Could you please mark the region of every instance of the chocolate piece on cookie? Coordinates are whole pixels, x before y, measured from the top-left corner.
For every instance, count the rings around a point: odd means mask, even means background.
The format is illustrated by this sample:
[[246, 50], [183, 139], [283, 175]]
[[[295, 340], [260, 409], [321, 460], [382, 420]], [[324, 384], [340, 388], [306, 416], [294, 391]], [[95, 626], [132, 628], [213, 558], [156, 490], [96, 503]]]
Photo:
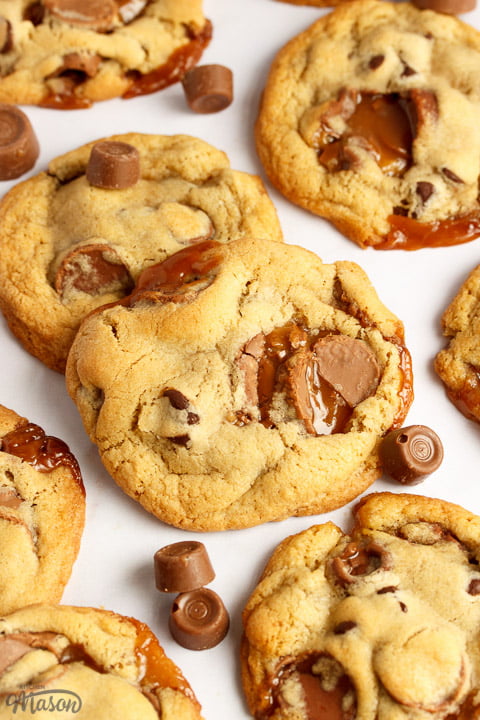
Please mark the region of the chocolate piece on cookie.
[[275, 58], [268, 77], [256, 125], [256, 148], [271, 181], [289, 200], [331, 221], [340, 231], [363, 247], [410, 250], [463, 243], [480, 236], [480, 206], [477, 195], [480, 172], [480, 135], [477, 114], [479, 97], [476, 69], [480, 60], [480, 33], [457, 18], [427, 10], [419, 10], [411, 4], [360, 0], [343, 4], [320, 19], [286, 45]]
[[0, 619], [0, 718], [14, 717], [18, 710], [28, 718], [49, 712], [54, 717], [60, 717], [67, 713], [83, 718], [103, 720], [114, 717], [150, 720], [201, 720], [200, 706], [189, 684], [178, 667], [167, 656], [148, 626], [134, 619], [96, 608], [38, 604], [17, 611]]
[[258, 720], [310, 720], [319, 718], [385, 720], [392, 718], [446, 720], [471, 720], [480, 717], [478, 666], [479, 659], [478, 638], [479, 601], [480, 518], [457, 505], [416, 495], [380, 493], [364, 497], [354, 509], [355, 524], [348, 536], [331, 522], [314, 526], [283, 541], [273, 553], [243, 612], [244, 631], [241, 653], [243, 687], [251, 713]]
[[381, 474], [377, 441], [391, 428], [401, 427], [412, 399], [412, 374], [401, 322], [383, 306], [364, 272], [353, 262], [322, 263], [316, 255], [299, 247], [273, 241], [241, 238], [224, 245], [210, 240], [182, 250], [140, 274], [133, 293], [111, 306], [99, 309], [84, 320], [69, 353], [66, 375], [67, 386], [107, 470], [123, 490], [162, 520], [179, 527], [200, 530], [239, 528], [296, 515], [306, 515], [338, 508], [368, 487]]
[[0, 585], [0, 613], [7, 613], [34, 602], [59, 602], [77, 556], [84, 524], [85, 506], [85, 493], [78, 463], [66, 444], [62, 440], [46, 434], [42, 428], [0, 405], [0, 562], [2, 570], [2, 581]]
[[480, 266], [477, 266], [464, 281], [457, 294], [445, 311], [442, 318], [443, 333], [448, 339], [448, 345], [437, 354], [434, 363], [435, 370], [445, 385], [448, 396], [455, 406], [469, 419], [480, 423]]
[[281, 240], [282, 234], [275, 209], [259, 177], [231, 169], [226, 155], [205, 142], [189, 136], [162, 136], [130, 133], [87, 144], [52, 161], [48, 170], [14, 187], [0, 203], [0, 306], [12, 331], [29, 351], [53, 369], [63, 371], [69, 348], [81, 319], [98, 306], [115, 301], [131, 292], [144, 267], [161, 261], [182, 248], [211, 239], [223, 243], [245, 234]]
[[89, 107], [93, 102], [121, 96], [128, 97], [154, 92], [182, 79], [183, 75], [198, 62], [212, 35], [212, 25], [203, 15], [201, 0], [176, 0], [172, 3], [161, 0], [100, 1], [96, 0], [0, 0], [0, 102], [16, 104], [33, 104], [55, 109], [72, 109]]

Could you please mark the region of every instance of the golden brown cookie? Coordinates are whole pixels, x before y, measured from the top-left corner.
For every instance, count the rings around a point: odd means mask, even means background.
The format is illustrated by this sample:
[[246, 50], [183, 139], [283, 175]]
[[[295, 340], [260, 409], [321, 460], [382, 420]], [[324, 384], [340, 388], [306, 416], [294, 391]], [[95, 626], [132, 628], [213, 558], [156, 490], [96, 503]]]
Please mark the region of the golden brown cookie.
[[393, 3], [376, 0], [357, 0], [342, 4], [289, 42], [278, 54], [270, 70], [256, 126], [256, 139], [259, 156], [273, 184], [291, 201], [333, 222], [340, 231], [363, 247], [414, 249], [467, 242], [480, 234], [478, 183], [480, 172], [479, 94], [476, 71], [480, 60], [480, 32], [452, 16], [419, 9], [407, 2]]
[[0, 619], [0, 719], [5, 720], [13, 717], [44, 718], [78, 717], [82, 720], [100, 720], [121, 717], [127, 720], [156, 720], [200, 720], [200, 706], [189, 684], [177, 666], [167, 657], [150, 629], [139, 621], [104, 610], [85, 607], [55, 606], [38, 604], [18, 611]]
[[33, 602], [59, 602], [78, 553], [84, 524], [85, 506], [85, 493], [78, 463], [66, 444], [57, 438], [45, 434], [42, 428], [0, 405], [0, 564], [2, 580], [0, 584], [0, 613], [7, 613]]
[[89, 108], [92, 102], [120, 96], [127, 97], [153, 92], [182, 79], [184, 73], [198, 62], [211, 37], [212, 25], [203, 15], [201, 0], [76, 0], [0, 0], [0, 102], [39, 105], [55, 109]]
[[81, 319], [99, 305], [114, 301], [129, 293], [143, 268], [161, 260], [185, 246], [211, 238], [223, 243], [244, 234], [281, 240], [282, 235], [275, 209], [259, 177], [231, 169], [225, 153], [198, 139], [184, 135], [167, 136], [130, 133], [87, 144], [52, 161], [48, 170], [14, 187], [4, 198], [0, 206], [0, 307], [11, 329], [28, 351], [54, 370], [63, 371], [68, 350]]
[[402, 425], [412, 398], [412, 376], [401, 323], [381, 302], [364, 272], [353, 262], [324, 263], [310, 251], [283, 243], [245, 238], [222, 245], [211, 241], [188, 248], [143, 271], [131, 296], [113, 306], [99, 310], [84, 321], [70, 350], [66, 373], [67, 387], [107, 470], [124, 491], [165, 522], [188, 529], [213, 530], [245, 527], [290, 516], [318, 513], [343, 505], [364, 490], [381, 474], [377, 449], [380, 437], [391, 428]]
[[449, 398], [462, 413], [470, 419], [480, 422], [480, 266], [477, 266], [463, 283], [456, 296], [443, 314], [442, 322], [444, 335], [449, 339], [448, 346], [438, 353], [434, 362], [435, 370], [445, 385]]
[[289, 720], [401, 720], [477, 720], [480, 716], [480, 657], [478, 631], [480, 619], [480, 518], [457, 505], [416, 495], [380, 493], [364, 497], [354, 510], [355, 524], [348, 536], [331, 522], [315, 526], [283, 541], [274, 552], [243, 613], [244, 629], [241, 660], [244, 691], [252, 714], [256, 719]]

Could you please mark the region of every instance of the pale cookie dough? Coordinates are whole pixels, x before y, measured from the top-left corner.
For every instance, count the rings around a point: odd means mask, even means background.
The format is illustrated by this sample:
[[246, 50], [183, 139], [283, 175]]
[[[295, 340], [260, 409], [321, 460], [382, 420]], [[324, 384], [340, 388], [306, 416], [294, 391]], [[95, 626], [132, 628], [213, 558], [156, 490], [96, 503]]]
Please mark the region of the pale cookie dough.
[[354, 498], [381, 474], [377, 450], [379, 440], [389, 428], [402, 425], [413, 395], [409, 353], [403, 346], [403, 324], [383, 306], [364, 272], [354, 263], [323, 264], [315, 254], [294, 245], [244, 238], [223, 245], [209, 242], [180, 252], [144, 273], [131, 297], [113, 307], [101, 309], [83, 322], [69, 355], [66, 374], [67, 387], [108, 471], [124, 491], [163, 521], [179, 527], [200, 530], [240, 528], [295, 515], [306, 515], [330, 510]]
[[120, 96], [129, 97], [156, 91], [181, 79], [186, 71], [197, 63], [212, 34], [211, 24], [203, 15], [201, 0], [73, 0], [0, 0], [0, 102], [41, 105], [45, 107], [65, 109], [88, 107], [94, 102]]
[[480, 234], [478, 184], [480, 173], [480, 87], [477, 80], [480, 57], [480, 33], [456, 18], [426, 10], [419, 10], [409, 3], [392, 3], [376, 0], [357, 0], [344, 4], [324, 16], [290, 42], [277, 54], [268, 77], [256, 125], [256, 149], [271, 181], [289, 200], [331, 221], [345, 235], [363, 247], [414, 249], [467, 242]]
[[[129, 292], [143, 267], [162, 260], [185, 246], [211, 237], [222, 243], [246, 234], [282, 241], [282, 234], [275, 209], [260, 179], [256, 176], [231, 169], [225, 153], [198, 139], [187, 136], [165, 136], [130, 133], [108, 139], [133, 145], [140, 155], [140, 178], [133, 186], [122, 189], [105, 189], [91, 185], [85, 174], [93, 142], [52, 161], [48, 170], [14, 187], [4, 198], [0, 206], [0, 307], [11, 329], [28, 351], [54, 370], [63, 371], [68, 350], [81, 319], [99, 305], [114, 301]], [[107, 282], [112, 267], [117, 269], [116, 277]]]
[[200, 706], [189, 684], [177, 666], [167, 657], [150, 629], [144, 623], [108, 611], [85, 607], [39, 605], [27, 607], [0, 619], [0, 719], [5, 720], [17, 717], [45, 720], [49, 718], [74, 717], [84, 720], [110, 720], [115, 717], [127, 720], [201, 720]]
[[354, 509], [355, 524], [348, 536], [331, 522], [314, 526], [283, 541], [274, 552], [243, 613], [244, 629], [241, 654], [243, 686], [251, 713], [258, 720], [450, 720], [478, 720], [480, 716], [480, 661], [479, 638], [480, 616], [480, 518], [457, 505], [416, 495], [380, 493], [364, 497]]
[[85, 493], [79, 468], [76, 460], [63, 441], [45, 434], [41, 428], [0, 405], [0, 613], [7, 613], [32, 602], [59, 602], [77, 556], [84, 524], [85, 508]]
[[449, 345], [438, 353], [434, 362], [435, 370], [445, 385], [449, 398], [466, 417], [480, 423], [480, 266], [477, 266], [463, 283], [456, 296], [443, 314], [442, 322], [444, 335], [449, 339]]

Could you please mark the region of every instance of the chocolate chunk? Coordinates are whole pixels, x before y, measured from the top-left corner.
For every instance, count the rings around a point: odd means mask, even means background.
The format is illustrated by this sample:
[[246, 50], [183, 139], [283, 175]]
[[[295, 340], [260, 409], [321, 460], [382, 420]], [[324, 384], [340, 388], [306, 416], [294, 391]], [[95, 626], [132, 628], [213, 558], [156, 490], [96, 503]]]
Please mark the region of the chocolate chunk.
[[87, 52], [72, 52], [64, 55], [63, 58], [62, 65], [54, 71], [55, 72], [48, 76], [50, 78], [58, 76], [65, 72], [73, 71], [81, 73], [89, 77], [93, 77], [97, 74], [98, 67], [102, 59], [100, 55], [94, 54]]
[[309, 673], [300, 673], [298, 677], [300, 682], [306, 707], [308, 720], [353, 720], [356, 714], [355, 709], [351, 706], [346, 705], [345, 698], [348, 692], [351, 692], [351, 684], [346, 677], [341, 678], [337, 684], [331, 689], [325, 689], [322, 685], [319, 677]]
[[0, 506], [15, 509], [21, 505], [23, 501], [22, 499], [13, 488], [7, 487], [0, 487]]
[[154, 556], [155, 582], [158, 589], [163, 592], [187, 592], [201, 587], [212, 581], [216, 577], [204, 544], [196, 541], [182, 541], [164, 547], [157, 551]]
[[86, 177], [91, 185], [106, 189], [125, 189], [136, 184], [140, 176], [140, 163], [138, 150], [130, 144], [114, 141], [101, 141], [93, 146], [86, 170]]
[[403, 60], [404, 68], [404, 69], [401, 75], [403, 77], [409, 77], [415, 74], [416, 74], [417, 71], [415, 70], [406, 63]]
[[461, 14], [475, 9], [476, 5], [476, 0], [414, 0], [413, 4], [422, 9], [428, 9], [447, 14]]
[[374, 393], [379, 382], [380, 372], [379, 366], [374, 354], [365, 342], [342, 335], [331, 335], [319, 339], [313, 346], [315, 361], [318, 372], [345, 400], [352, 408]]
[[42, 2], [34, 2], [26, 7], [24, 11], [24, 20], [31, 22], [35, 26], [40, 25], [43, 21], [45, 13], [45, 8]]
[[38, 141], [32, 126], [27, 116], [18, 107], [0, 103], [0, 180], [9, 180], [19, 177], [33, 167], [38, 157], [40, 151]]
[[480, 578], [476, 578], [470, 581], [467, 592], [471, 595], [474, 596], [480, 595]]
[[369, 68], [373, 70], [378, 68], [379, 67], [383, 64], [385, 58], [383, 54], [377, 54], [379, 55], [372, 56], [372, 57], [369, 62]]
[[354, 621], [343, 621], [334, 627], [333, 631], [335, 635], [341, 635], [356, 627], [357, 627], [357, 623]]
[[53, 15], [64, 22], [99, 32], [104, 32], [112, 29], [115, 20], [117, 16], [117, 3], [113, 0], [43, 0], [44, 7]]
[[179, 644], [188, 649], [197, 650], [209, 649], [220, 643], [228, 632], [229, 624], [229, 615], [220, 597], [210, 589], [204, 588], [200, 588], [188, 592], [182, 593], [176, 597], [171, 610], [169, 621], [169, 626], [172, 636]]
[[420, 425], [416, 425], [397, 429], [385, 436], [379, 447], [379, 455], [385, 472], [400, 483], [412, 485], [420, 482], [439, 467], [443, 459], [443, 447], [440, 439], [436, 433], [428, 427]]
[[415, 117], [416, 131], [415, 133], [417, 136], [421, 128], [425, 125], [435, 123], [438, 119], [439, 114], [437, 97], [433, 91], [418, 88], [414, 88], [410, 91], [409, 95], [414, 107], [416, 118]]
[[426, 181], [419, 181], [416, 185], [416, 192], [420, 197], [423, 203], [425, 203], [435, 191], [434, 185], [430, 182]]
[[9, 636], [0, 638], [0, 675], [18, 660], [31, 650], [31, 648], [28, 644]]
[[443, 174], [449, 179], [453, 182], [460, 184], [464, 182], [461, 178], [448, 168], [444, 167], [442, 170]]
[[367, 575], [381, 568], [385, 570], [390, 570], [393, 565], [392, 555], [382, 546], [375, 542], [366, 542], [362, 544], [353, 541], [348, 543], [342, 553], [338, 556], [332, 559], [331, 564], [332, 569], [338, 580], [344, 585], [355, 582], [357, 577]]
[[10, 21], [4, 17], [0, 15], [0, 53], [4, 54], [10, 52], [13, 47], [13, 38], [12, 27]]
[[63, 259], [57, 270], [55, 278], [55, 290], [62, 296], [72, 289], [95, 295], [111, 292], [120, 292], [125, 295], [132, 289], [134, 284], [129, 272], [114, 250], [106, 245], [92, 244], [77, 247], [67, 254]]
[[182, 80], [183, 88], [188, 105], [195, 112], [204, 114], [218, 112], [229, 106], [233, 99], [233, 75], [230, 69], [221, 65], [205, 65], [194, 67], [185, 74]]

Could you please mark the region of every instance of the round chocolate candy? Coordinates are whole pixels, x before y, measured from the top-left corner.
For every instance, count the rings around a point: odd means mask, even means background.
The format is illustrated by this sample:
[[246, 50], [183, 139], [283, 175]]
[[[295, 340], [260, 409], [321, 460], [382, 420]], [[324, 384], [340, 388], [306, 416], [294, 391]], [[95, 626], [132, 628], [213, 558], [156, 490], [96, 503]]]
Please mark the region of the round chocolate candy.
[[218, 112], [229, 106], [233, 99], [233, 75], [230, 69], [221, 65], [211, 64], [213, 65], [196, 66], [186, 73], [182, 79], [182, 83], [186, 99], [189, 106], [195, 112], [204, 114]]
[[27, 116], [18, 107], [6, 104], [0, 104], [0, 180], [8, 180], [17, 178], [33, 167], [39, 155], [39, 144], [32, 126]]
[[185, 592], [199, 588], [214, 580], [215, 574], [205, 547], [202, 542], [192, 541], [183, 541], [165, 546], [156, 552], [154, 556], [155, 582], [158, 589], [163, 592]]
[[220, 597], [214, 592], [207, 588], [198, 588], [198, 589], [178, 595], [173, 603], [169, 620], [169, 627], [173, 638], [182, 646], [188, 649], [197, 650], [209, 649], [220, 643], [227, 633], [229, 626], [229, 615]]
[[461, 14], [473, 10], [476, 6], [476, 0], [414, 0], [414, 5], [421, 9], [428, 9], [447, 14]]
[[443, 447], [439, 437], [432, 429], [422, 425], [414, 425], [394, 430], [386, 435], [381, 444], [379, 450], [380, 458], [385, 472], [400, 483], [412, 485], [420, 482], [439, 467], [443, 459]]
[[100, 141], [93, 146], [87, 166], [86, 171], [87, 180], [91, 185], [105, 189], [124, 189], [135, 185], [140, 176], [140, 163], [138, 150], [130, 144], [116, 141]]

